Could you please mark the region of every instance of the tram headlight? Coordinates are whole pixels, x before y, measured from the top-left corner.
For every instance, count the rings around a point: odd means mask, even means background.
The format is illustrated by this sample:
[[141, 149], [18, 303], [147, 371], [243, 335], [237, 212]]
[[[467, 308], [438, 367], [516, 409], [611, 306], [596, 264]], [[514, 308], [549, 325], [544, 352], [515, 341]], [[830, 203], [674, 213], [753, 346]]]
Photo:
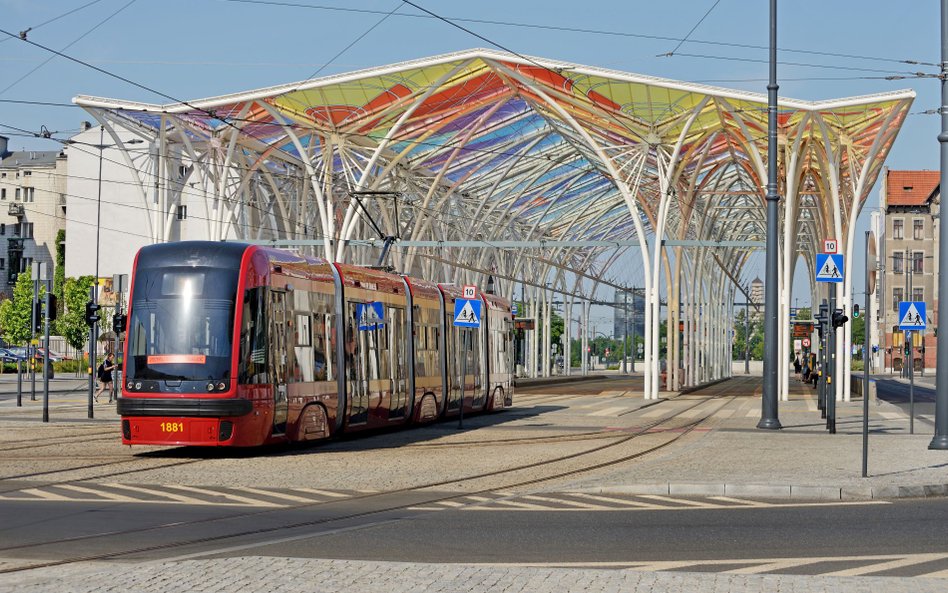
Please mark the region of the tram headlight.
[[213, 392], [215, 388], [214, 384], [213, 382], [209, 382], [207, 385], [207, 391], [209, 392]]
[[225, 390], [227, 386], [225, 382], [222, 381], [217, 384], [217, 386], [218, 390], [223, 391]]
[[140, 382], [136, 382], [135, 385], [135, 389], [138, 390], [142, 389], [142, 383]]
[[134, 386], [134, 385], [131, 381], [127, 383], [126, 388], [130, 390], [132, 390]]

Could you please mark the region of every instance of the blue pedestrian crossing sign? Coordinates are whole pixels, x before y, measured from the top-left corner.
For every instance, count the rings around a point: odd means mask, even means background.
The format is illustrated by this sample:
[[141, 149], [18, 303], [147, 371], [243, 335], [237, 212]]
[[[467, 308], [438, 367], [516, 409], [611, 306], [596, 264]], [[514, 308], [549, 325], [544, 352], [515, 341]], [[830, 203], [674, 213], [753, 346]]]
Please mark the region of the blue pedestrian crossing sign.
[[816, 270], [815, 281], [820, 282], [839, 283], [843, 282], [843, 254], [818, 253], [816, 256]]
[[358, 324], [359, 331], [375, 330], [385, 326], [383, 302], [370, 302], [368, 303], [357, 303], [356, 308], [356, 312]]
[[903, 301], [899, 303], [899, 328], [905, 330], [926, 329], [926, 302]]
[[458, 299], [455, 301], [454, 320], [454, 326], [475, 328], [479, 328], [481, 323], [481, 307], [482, 301], [478, 299]]

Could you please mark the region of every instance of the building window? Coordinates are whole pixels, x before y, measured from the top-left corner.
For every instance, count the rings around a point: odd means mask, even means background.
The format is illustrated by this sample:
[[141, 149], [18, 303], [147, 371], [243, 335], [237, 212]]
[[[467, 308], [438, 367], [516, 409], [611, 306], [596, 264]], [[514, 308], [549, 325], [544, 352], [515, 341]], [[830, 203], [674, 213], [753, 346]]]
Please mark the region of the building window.
[[6, 224], [4, 223], [0, 223], [0, 236], [2, 236], [6, 234]]
[[904, 295], [903, 288], [893, 288], [893, 311], [899, 311], [899, 303], [901, 303]]
[[913, 286], [912, 300], [916, 302], [924, 302], [924, 288], [914, 288]]
[[15, 191], [15, 200], [19, 201], [21, 197], [21, 188], [16, 188]]
[[924, 273], [924, 267], [923, 263], [924, 259], [924, 252], [918, 251], [912, 253], [912, 274], [920, 274]]
[[28, 171], [24, 171], [23, 174], [25, 176], [31, 176], [32, 172], [27, 170]]
[[893, 239], [900, 240], [904, 238], [904, 234], [903, 229], [904, 221], [901, 219], [893, 219]]
[[901, 252], [894, 252], [892, 257], [893, 261], [893, 267], [892, 269], [894, 274], [903, 274], [904, 270], [903, 265], [904, 261], [903, 256], [905, 255]]
[[5, 258], [0, 258], [0, 270], [1, 270], [5, 269]]
[[35, 192], [35, 187], [29, 187], [25, 188], [24, 195], [24, 202], [34, 202]]
[[2, 188], [1, 190], [0, 188], [0, 200], [6, 200], [6, 192], [7, 192], [6, 188]]
[[182, 220], [187, 219], [187, 205], [179, 205], [177, 208], [177, 219]]
[[915, 219], [913, 222], [913, 236], [914, 240], [922, 240], [924, 237], [924, 224], [923, 220], [919, 219]]
[[7, 177], [7, 173], [5, 172], [1, 173], [0, 174], [0, 178], [5, 178]]

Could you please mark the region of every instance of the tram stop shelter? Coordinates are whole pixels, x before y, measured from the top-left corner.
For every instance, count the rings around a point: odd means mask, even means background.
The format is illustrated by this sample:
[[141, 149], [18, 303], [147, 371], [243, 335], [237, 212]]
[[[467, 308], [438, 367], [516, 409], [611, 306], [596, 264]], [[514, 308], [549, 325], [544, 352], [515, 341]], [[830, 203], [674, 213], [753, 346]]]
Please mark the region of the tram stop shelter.
[[[491, 275], [500, 294], [515, 300], [520, 282], [530, 316], [549, 320], [553, 295], [563, 299], [567, 320], [580, 307], [584, 320], [603, 286], [623, 290], [621, 262], [640, 256], [645, 299], [645, 397], [658, 398], [660, 306], [667, 303], [668, 343], [668, 384], [673, 389], [729, 376], [735, 296], [747, 293], [741, 274], [752, 252], [766, 245], [767, 95], [670, 80], [484, 49], [476, 49], [212, 98], [153, 104], [81, 95], [75, 98], [102, 126], [86, 132], [113, 144], [118, 155], [111, 159], [136, 189], [110, 199], [137, 206], [117, 214], [143, 230], [142, 243], [187, 239], [278, 241], [332, 260], [385, 265], [423, 277], [484, 286]], [[778, 105], [780, 222], [779, 319], [789, 319], [793, 276], [798, 256], [812, 269], [824, 238], [836, 238], [844, 256], [856, 249], [855, 221], [915, 97], [911, 90], [813, 102], [782, 98]], [[843, 308], [852, 305], [852, 257], [846, 257], [845, 282], [835, 287]], [[542, 345], [534, 331], [532, 352], [549, 368], [549, 330]], [[789, 324], [782, 324], [780, 360], [788, 360]], [[85, 150], [69, 163], [88, 166], [100, 153]], [[839, 365], [849, 365], [848, 338], [840, 342]], [[78, 225], [67, 229], [73, 241], [93, 231]], [[779, 392], [786, 399], [789, 381], [785, 375]], [[128, 146], [129, 139], [143, 140], [148, 148]], [[837, 398], [849, 388], [843, 381], [837, 385]]]

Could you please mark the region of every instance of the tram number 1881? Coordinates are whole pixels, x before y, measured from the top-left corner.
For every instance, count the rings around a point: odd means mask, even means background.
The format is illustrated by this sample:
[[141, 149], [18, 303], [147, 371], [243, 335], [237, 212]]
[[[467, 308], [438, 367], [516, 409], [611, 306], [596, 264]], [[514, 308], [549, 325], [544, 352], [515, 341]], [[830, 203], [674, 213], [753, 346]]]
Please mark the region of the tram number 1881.
[[185, 428], [184, 422], [162, 422], [160, 425], [161, 431], [164, 433], [180, 433], [184, 432]]

